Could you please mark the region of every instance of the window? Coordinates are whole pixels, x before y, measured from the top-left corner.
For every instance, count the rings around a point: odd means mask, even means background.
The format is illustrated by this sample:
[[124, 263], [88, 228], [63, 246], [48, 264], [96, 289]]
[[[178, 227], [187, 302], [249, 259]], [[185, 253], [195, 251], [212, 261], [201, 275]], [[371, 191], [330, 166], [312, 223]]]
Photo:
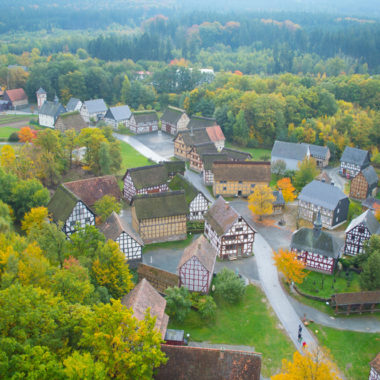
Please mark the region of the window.
[[239, 184], [242, 184], [244, 182], [240, 181], [239, 180]]
[[238, 227], [237, 229], [236, 227], [236, 232], [239, 232], [243, 230], [243, 228], [242, 227]]
[[227, 191], [225, 190], [227, 189], [225, 185], [223, 188], [223, 191]]
[[364, 227], [359, 227], [358, 230], [359, 233], [362, 234], [366, 231], [365, 230]]

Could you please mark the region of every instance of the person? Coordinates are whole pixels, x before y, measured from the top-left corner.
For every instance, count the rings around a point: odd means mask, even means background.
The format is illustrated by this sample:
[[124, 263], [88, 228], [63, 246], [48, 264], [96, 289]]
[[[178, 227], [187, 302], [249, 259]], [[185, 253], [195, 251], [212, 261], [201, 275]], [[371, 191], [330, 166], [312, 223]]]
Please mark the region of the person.
[[298, 341], [301, 342], [302, 340], [302, 335], [300, 331], [298, 333]]
[[305, 349], [307, 345], [305, 340], [302, 344], [303, 349]]
[[301, 333], [302, 333], [302, 327], [300, 323], [298, 332]]

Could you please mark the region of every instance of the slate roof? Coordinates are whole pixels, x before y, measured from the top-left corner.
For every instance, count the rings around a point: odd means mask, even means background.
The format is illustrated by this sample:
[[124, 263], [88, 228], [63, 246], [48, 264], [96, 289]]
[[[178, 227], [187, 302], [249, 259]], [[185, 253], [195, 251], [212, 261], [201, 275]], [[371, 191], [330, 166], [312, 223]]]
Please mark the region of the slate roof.
[[87, 124], [86, 123], [82, 117], [79, 111], [75, 111], [73, 112], [69, 112], [60, 114], [56, 122], [56, 125], [59, 119], [63, 123], [65, 131], [66, 130], [73, 129], [78, 132], [82, 130], [83, 128], [87, 128]]
[[370, 366], [379, 374], [380, 374], [380, 353], [378, 353], [376, 357], [370, 362]]
[[189, 260], [194, 256], [196, 257], [207, 270], [209, 272], [213, 273], [215, 263], [217, 254], [217, 252], [203, 235], [202, 235], [192, 242], [192, 244], [185, 248], [184, 252], [181, 258], [177, 268], [178, 270]]
[[171, 106], [168, 106], [163, 114], [161, 118], [161, 120], [169, 123], [173, 125], [176, 125], [182, 116], [184, 113], [185, 115], [185, 110]]
[[210, 126], [216, 125], [216, 120], [212, 118], [208, 118], [199, 116], [192, 116], [190, 119], [190, 121], [187, 127], [189, 129], [193, 128], [193, 129], [209, 127]]
[[65, 222], [70, 215], [73, 209], [77, 203], [80, 199], [77, 197], [69, 190], [62, 185], [60, 185], [50, 200], [47, 207], [49, 212], [52, 216], [54, 222], [58, 222], [60, 221]]
[[141, 321], [145, 319], [146, 310], [150, 307], [150, 315], [156, 317], [155, 328], [160, 331], [163, 339], [164, 339], [169, 318], [167, 314], [165, 314], [166, 301], [164, 297], [162, 297], [146, 279], [142, 279], [136, 286], [136, 287], [123, 297], [121, 303], [128, 308], [132, 308], [134, 317]]
[[154, 122], [158, 122], [158, 116], [155, 110], [145, 110], [143, 111], [139, 111], [133, 112], [133, 115], [135, 120], [137, 124], [144, 123]]
[[45, 101], [39, 111], [39, 114], [43, 115], [47, 115], [53, 117], [57, 117], [61, 114], [66, 112], [65, 106], [64, 108], [61, 103], [57, 102], [47, 101]]
[[367, 304], [380, 303], [380, 291], [379, 290], [375, 291], [367, 291], [361, 292], [345, 293], [341, 293], [332, 295], [332, 299], [335, 303], [335, 304], [339, 306], [348, 305]]
[[94, 205], [96, 201], [100, 200], [103, 196], [107, 195], [115, 197], [117, 201], [120, 201], [122, 195], [115, 176], [111, 175], [101, 177], [97, 177], [64, 183], [63, 185], [68, 189], [74, 194], [88, 206], [90, 207]]
[[164, 164], [158, 164], [154, 165], [150, 165], [146, 166], [127, 169], [127, 170], [123, 178], [123, 181], [129, 172], [132, 179], [134, 185], [137, 190], [147, 187], [151, 187], [163, 184], [167, 182], [168, 178], [168, 173], [166, 168]]
[[309, 149], [307, 144], [303, 144], [295, 143], [280, 141], [276, 140], [272, 149], [271, 153], [272, 157], [287, 159], [292, 159], [296, 160], [301, 161], [306, 157]]
[[140, 195], [133, 197], [132, 205], [135, 209], [138, 220], [165, 217], [188, 214], [188, 206], [185, 199], [184, 191], [173, 191], [171, 192], [164, 192], [144, 195]]
[[361, 171], [366, 180], [368, 184], [369, 190], [370, 191], [376, 187], [377, 187], [378, 183], [378, 176], [375, 170], [372, 165], [371, 165]]
[[215, 161], [225, 161], [229, 158], [228, 157], [226, 154], [222, 153], [205, 153], [203, 154], [202, 154], [201, 158], [203, 162], [204, 170], [212, 170], [212, 166]]
[[124, 220], [114, 211], [112, 213], [106, 220], [99, 228], [99, 229], [104, 235], [107, 239], [111, 240], [115, 240], [119, 237], [122, 232], [124, 232], [136, 241], [140, 246], [144, 246], [143, 240], [136, 234], [132, 230]]
[[209, 141], [209, 142], [202, 143], [193, 145], [192, 150], [195, 150], [197, 154], [201, 156], [202, 154], [207, 153], [216, 153], [218, 152], [213, 142]]
[[354, 164], [358, 165], [362, 167], [367, 165], [370, 161], [369, 152], [364, 150], [347, 146], [344, 151], [341, 157], [340, 161], [343, 162]]
[[168, 187], [172, 190], [184, 190], [185, 194], [185, 198], [187, 203], [190, 204], [194, 199], [200, 192], [195, 186], [188, 181], [186, 179], [183, 175], [179, 174], [176, 174], [173, 179], [169, 182]]
[[161, 348], [168, 358], [167, 364], [159, 366], [155, 375], [155, 380], [166, 380], [170, 379], [183, 380], [191, 379], [206, 380], [259, 380], [261, 369], [261, 355], [253, 352], [235, 351], [227, 349], [215, 349], [199, 347], [172, 345], [162, 345]]
[[103, 99], [92, 99], [94, 100], [90, 100], [84, 101], [84, 105], [85, 105], [89, 113], [89, 114], [105, 112], [107, 111], [107, 107]]
[[181, 131], [178, 132], [176, 137], [174, 140], [180, 135], [182, 136], [184, 142], [186, 146], [191, 146], [204, 143], [209, 143], [210, 139], [207, 133], [205, 128], [195, 128], [193, 129]]
[[128, 105], [121, 105], [123, 106], [111, 107], [109, 108], [105, 115], [105, 118], [114, 119], [116, 122], [125, 120], [129, 120], [132, 114], [130, 109]]
[[380, 224], [375, 217], [371, 210], [368, 210], [363, 213], [357, 217], [353, 219], [347, 228], [346, 227], [345, 233], [347, 233], [357, 226], [364, 222], [365, 225], [371, 234], [379, 234], [380, 232]]
[[282, 192], [280, 190], [277, 190], [273, 191], [273, 196], [275, 197], [275, 201], [273, 203], [274, 206], [278, 206], [285, 205], [285, 201]]
[[312, 157], [316, 157], [322, 159], [326, 159], [329, 151], [329, 148], [325, 146], [322, 146], [310, 144], [303, 144], [308, 146], [310, 150], [310, 154]]
[[313, 228], [305, 228], [305, 227], [296, 231], [292, 234], [291, 243], [290, 245], [292, 249], [295, 248], [301, 251], [305, 250], [306, 251], [337, 259], [340, 253], [340, 246], [332, 235], [325, 231], [321, 231], [316, 234]]
[[254, 161], [214, 161], [212, 169], [214, 176], [214, 181], [239, 181], [262, 182], [270, 182], [271, 176], [271, 166], [270, 162]]
[[314, 204], [330, 210], [335, 210], [336, 206], [338, 205], [339, 201], [348, 198], [338, 187], [316, 180], [314, 180], [305, 186], [302, 190], [298, 198], [300, 200]]
[[45, 90], [41, 87], [36, 91], [36, 93], [37, 95], [42, 94], [47, 94]]
[[206, 127], [206, 131], [210, 140], [213, 142], [224, 141], [225, 139], [225, 137], [221, 128], [219, 125], [216, 125], [212, 126]]
[[16, 89], [6, 90], [4, 94], [6, 94], [10, 100], [11, 102], [23, 100], [27, 99], [27, 96], [23, 88], [20, 88]]
[[81, 103], [80, 99], [79, 99], [72, 97], [71, 97], [68, 102], [66, 106], [67, 111], [70, 112], [74, 111], [75, 109], [75, 108], [80, 101]]

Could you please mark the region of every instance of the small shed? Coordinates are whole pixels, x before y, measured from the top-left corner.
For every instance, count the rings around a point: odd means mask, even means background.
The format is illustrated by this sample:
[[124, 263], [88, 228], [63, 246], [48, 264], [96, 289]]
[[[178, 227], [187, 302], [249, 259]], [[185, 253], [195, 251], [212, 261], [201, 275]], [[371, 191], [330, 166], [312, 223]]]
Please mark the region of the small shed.
[[184, 345], [185, 343], [184, 334], [184, 330], [181, 330], [167, 329], [166, 334], [164, 340], [165, 340], [165, 344], [174, 345]]
[[341, 293], [332, 295], [331, 300], [331, 305], [335, 310], [336, 314], [348, 314], [356, 313], [371, 312], [371, 313], [380, 311], [380, 290], [376, 291], [369, 291], [349, 293]]

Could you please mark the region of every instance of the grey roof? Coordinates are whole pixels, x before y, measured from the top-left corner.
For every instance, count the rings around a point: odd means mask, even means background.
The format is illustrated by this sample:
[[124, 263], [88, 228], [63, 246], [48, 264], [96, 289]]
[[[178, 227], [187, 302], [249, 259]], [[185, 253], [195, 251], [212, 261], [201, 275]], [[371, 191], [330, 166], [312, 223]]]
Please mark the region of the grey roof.
[[280, 190], [276, 190], [274, 191], [273, 192], [273, 196], [275, 197], [275, 201], [273, 203], [274, 206], [285, 205], [285, 201], [282, 192]]
[[378, 176], [374, 168], [371, 165], [361, 171], [366, 180], [368, 184], [369, 190], [370, 191], [377, 186], [378, 182]]
[[141, 123], [158, 122], [158, 116], [155, 110], [145, 110], [143, 111], [139, 111], [133, 112], [133, 115], [135, 120], [137, 124]]
[[338, 204], [340, 200], [346, 199], [347, 197], [339, 188], [332, 185], [317, 180], [313, 180], [313, 181], [304, 187], [301, 192], [298, 198], [300, 200], [314, 204], [330, 210], [334, 210]]
[[324, 146], [320, 146], [311, 144], [306, 144], [304, 145], [308, 145], [310, 150], [310, 155], [313, 157], [324, 159], [326, 158], [329, 151], [329, 148]]
[[369, 152], [364, 150], [347, 146], [344, 151], [341, 157], [340, 161], [354, 164], [358, 165], [362, 167], [368, 165], [370, 161]]
[[163, 114], [161, 118], [161, 120], [167, 122], [171, 124], [176, 125], [182, 116], [184, 113], [185, 115], [185, 110], [171, 106], [168, 106]]
[[61, 103], [53, 102], [49, 101], [45, 101], [40, 110], [39, 109], [39, 114], [51, 116], [55, 118], [59, 116], [61, 113], [65, 113], [66, 111], [65, 107], [63, 107]]
[[252, 159], [252, 157], [251, 153], [247, 152], [245, 152], [234, 149], [224, 147], [220, 153], [227, 154], [229, 159], [236, 160], [245, 160]]
[[302, 161], [307, 155], [309, 149], [307, 144], [292, 143], [288, 142], [280, 141], [276, 140], [272, 149], [271, 155], [274, 157], [288, 159], [292, 159]]
[[75, 109], [75, 108], [80, 101], [81, 103], [80, 99], [79, 99], [72, 97], [71, 97], [68, 102], [66, 106], [67, 111], [70, 112], [74, 111]]
[[362, 207], [364, 207], [373, 211], [376, 209], [380, 208], [380, 200], [373, 197], [367, 197], [367, 199], [362, 202]]
[[195, 129], [191, 129], [180, 131], [179, 131], [177, 135], [174, 139], [175, 141], [178, 136], [182, 136], [182, 137], [184, 141], [185, 145], [190, 146], [205, 143], [209, 143], [212, 141], [211, 140], [207, 133], [206, 128], [193, 128]]
[[187, 127], [188, 129], [195, 128], [205, 128], [205, 127], [217, 125], [216, 120], [212, 118], [208, 118], [199, 116], [192, 116], [190, 119], [190, 121]]
[[320, 231], [319, 233], [315, 233], [314, 229], [310, 228], [302, 228], [292, 233], [291, 245], [290, 245], [292, 249], [296, 249], [302, 251], [306, 251], [337, 259], [339, 257], [340, 251], [341, 246], [333, 236], [329, 233], [324, 231]]
[[37, 90], [36, 94], [46, 94], [46, 91], [41, 87]]
[[88, 100], [84, 102], [84, 104], [86, 107], [90, 115], [91, 114], [95, 113], [106, 112], [107, 111], [107, 107], [103, 99], [95, 99], [91, 100]]
[[212, 168], [214, 161], [223, 161], [228, 159], [228, 157], [226, 154], [220, 153], [203, 153], [201, 157], [203, 162], [204, 168], [204, 170], [212, 170]]
[[351, 221], [345, 232], [347, 232], [346, 233], [350, 231], [354, 228], [362, 223], [364, 223], [370, 232], [372, 234], [376, 234], [380, 233], [380, 224], [375, 217], [371, 210], [368, 210], [363, 213]]
[[109, 108], [105, 115], [105, 118], [114, 119], [116, 122], [130, 119], [132, 113], [128, 105], [121, 105], [123, 106], [111, 107]]

